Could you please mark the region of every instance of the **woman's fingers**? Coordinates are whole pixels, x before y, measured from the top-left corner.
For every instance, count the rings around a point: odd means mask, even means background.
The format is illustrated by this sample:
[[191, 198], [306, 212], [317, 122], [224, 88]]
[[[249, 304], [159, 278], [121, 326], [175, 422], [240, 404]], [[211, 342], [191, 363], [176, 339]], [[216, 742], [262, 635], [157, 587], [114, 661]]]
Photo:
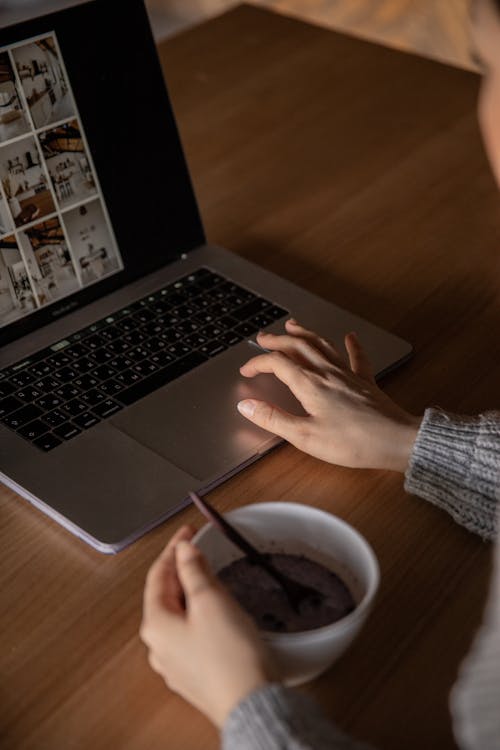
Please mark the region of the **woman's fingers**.
[[309, 417], [300, 417], [294, 416], [284, 411], [277, 407], [264, 402], [253, 399], [246, 399], [238, 403], [237, 407], [241, 414], [258, 426], [280, 437], [297, 446], [301, 445], [309, 421]]
[[305, 328], [292, 318], [286, 321], [285, 325], [287, 332], [293, 336], [302, 338], [319, 351], [328, 361], [337, 366], [341, 367], [345, 367], [346, 363], [343, 357], [337, 350], [332, 343], [323, 338], [314, 332]]
[[358, 338], [356, 333], [350, 333], [345, 338], [345, 345], [347, 350], [352, 371], [357, 375], [367, 381], [374, 383], [376, 382], [372, 366], [370, 361]]
[[147, 575], [144, 593], [144, 610], [150, 613], [167, 610], [179, 614], [183, 613], [183, 591], [176, 572], [175, 555], [175, 547], [181, 540], [189, 541], [194, 534], [194, 529], [189, 526], [183, 526], [173, 536], [151, 567]]
[[188, 605], [190, 599], [204, 590], [218, 588], [216, 578], [209, 568], [207, 563], [201, 552], [192, 544], [182, 541], [177, 546], [175, 552], [178, 573], [186, 598]]
[[244, 364], [240, 369], [240, 373], [246, 377], [252, 377], [264, 373], [273, 374], [288, 387], [298, 400], [302, 401], [304, 394], [304, 390], [307, 386], [308, 381], [306, 374], [299, 365], [284, 354], [278, 351], [255, 356]]
[[294, 360], [297, 364], [308, 367], [311, 366], [316, 369], [323, 369], [332, 363], [329, 358], [309, 341], [303, 338], [297, 336], [260, 332], [257, 336], [257, 341], [263, 348], [273, 351], [279, 351]]

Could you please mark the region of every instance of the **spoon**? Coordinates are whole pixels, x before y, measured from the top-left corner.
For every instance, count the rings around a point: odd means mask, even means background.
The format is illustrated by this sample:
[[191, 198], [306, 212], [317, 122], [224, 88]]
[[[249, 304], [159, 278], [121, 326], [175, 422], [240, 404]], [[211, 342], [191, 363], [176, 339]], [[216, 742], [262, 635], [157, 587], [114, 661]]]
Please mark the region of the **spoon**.
[[323, 594], [318, 590], [295, 581], [279, 571], [269, 560], [269, 555], [260, 552], [231, 525], [206, 501], [193, 492], [188, 493], [193, 502], [207, 519], [227, 537], [231, 542], [242, 550], [251, 562], [260, 566], [277, 581], [285, 593], [292, 608], [299, 614], [301, 603], [308, 600], [313, 604], [319, 605], [323, 599]]

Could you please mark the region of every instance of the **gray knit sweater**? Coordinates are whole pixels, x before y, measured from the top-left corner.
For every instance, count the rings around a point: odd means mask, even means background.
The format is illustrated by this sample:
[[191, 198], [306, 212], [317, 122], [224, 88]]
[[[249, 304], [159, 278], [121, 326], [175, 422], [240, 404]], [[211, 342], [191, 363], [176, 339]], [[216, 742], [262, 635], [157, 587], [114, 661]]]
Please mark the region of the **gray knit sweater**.
[[[497, 536], [497, 510], [500, 506], [500, 412], [490, 412], [473, 418], [452, 415], [436, 409], [427, 409], [421, 425], [406, 474], [405, 489], [446, 510], [457, 522], [486, 539], [497, 540], [494, 571], [484, 622], [462, 667], [450, 701], [454, 732], [459, 747], [468, 750], [498, 750], [500, 746], [500, 541]], [[231, 712], [222, 731], [222, 750], [362, 750], [368, 747], [345, 735], [326, 719], [315, 705], [303, 695], [278, 685], [268, 685], [250, 695]]]

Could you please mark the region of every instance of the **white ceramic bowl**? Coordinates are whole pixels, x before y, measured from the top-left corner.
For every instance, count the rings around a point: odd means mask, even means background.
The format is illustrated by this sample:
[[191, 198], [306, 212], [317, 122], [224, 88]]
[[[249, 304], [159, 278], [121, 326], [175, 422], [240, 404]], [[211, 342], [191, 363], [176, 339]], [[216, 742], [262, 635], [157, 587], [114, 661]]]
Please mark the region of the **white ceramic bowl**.
[[[331, 514], [303, 504], [279, 502], [246, 505], [224, 516], [261, 551], [271, 553], [277, 552], [302, 555], [325, 566], [340, 576], [348, 586], [356, 602], [356, 607], [349, 615], [330, 625], [313, 630], [294, 633], [281, 633], [261, 632], [272, 653], [282, 681], [289, 685], [296, 685], [312, 679], [330, 667], [348, 647], [365, 623], [379, 584], [379, 567], [374, 553], [364, 538], [350, 525]], [[192, 540], [204, 554], [215, 573], [244, 555], [211, 525], [205, 525]]]

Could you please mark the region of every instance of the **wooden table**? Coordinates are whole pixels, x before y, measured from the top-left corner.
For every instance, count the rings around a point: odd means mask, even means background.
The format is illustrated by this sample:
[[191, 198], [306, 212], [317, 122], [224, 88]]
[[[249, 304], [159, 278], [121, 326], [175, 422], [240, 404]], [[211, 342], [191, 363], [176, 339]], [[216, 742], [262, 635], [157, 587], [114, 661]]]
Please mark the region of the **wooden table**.
[[[414, 342], [415, 358], [385, 381], [387, 393], [418, 414], [429, 404], [471, 413], [496, 405], [498, 377], [500, 202], [482, 150], [474, 113], [479, 79], [473, 74], [342, 36], [245, 5], [162, 45], [161, 56], [210, 238]], [[4, 750], [109, 750], [208, 750], [218, 747], [217, 734], [204, 718], [171, 693], [148, 666], [138, 635], [144, 577], [151, 562], [180, 523], [200, 521], [196, 511], [188, 509], [114, 558], [99, 555], [5, 489], [1, 494], [1, 725]], [[210, 498], [221, 511], [252, 502], [286, 499], [328, 509], [356, 526], [373, 545], [381, 565], [382, 583], [377, 605], [363, 635], [333, 669], [307, 688], [342, 727], [384, 749], [453, 748], [446, 698], [482, 614], [490, 566], [490, 548], [434, 507], [404, 493], [402, 478], [392, 473], [348, 470], [322, 464], [286, 445], [213, 492]]]

